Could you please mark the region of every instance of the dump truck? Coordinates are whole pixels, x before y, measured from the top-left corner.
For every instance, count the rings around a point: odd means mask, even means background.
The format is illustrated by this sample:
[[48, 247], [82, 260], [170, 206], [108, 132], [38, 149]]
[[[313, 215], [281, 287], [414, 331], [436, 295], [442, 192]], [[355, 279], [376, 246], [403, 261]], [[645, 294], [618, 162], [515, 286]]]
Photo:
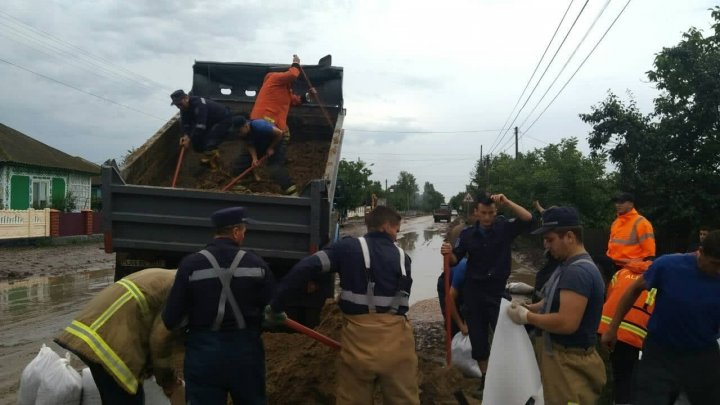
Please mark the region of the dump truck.
[[[338, 219], [334, 208], [335, 188], [343, 135], [342, 125], [345, 114], [342, 91], [343, 68], [331, 65], [329, 55], [316, 65], [302, 65], [307, 80], [301, 75], [293, 84], [295, 94], [305, 94], [312, 85], [318, 92], [314, 101], [291, 108], [288, 120], [290, 135], [287, 164], [291, 178], [301, 191], [300, 196], [287, 196], [270, 180], [248, 184], [244, 192], [220, 191], [233, 178], [230, 173], [231, 163], [241, 152], [245, 144], [231, 133], [219, 148], [224, 167], [217, 174], [199, 165], [200, 155], [188, 149], [179, 165], [179, 140], [182, 135], [179, 114], [175, 115], [141, 146], [129, 153], [121, 167], [111, 160], [102, 166], [103, 229], [106, 251], [116, 253], [115, 279], [148, 267], [176, 268], [183, 257], [204, 247], [212, 239], [214, 230], [209, 217], [215, 210], [242, 205], [253, 222], [249, 225], [243, 249], [254, 251], [266, 261], [277, 278], [282, 278], [298, 260], [316, 251], [338, 237]], [[234, 113], [248, 117], [266, 73], [287, 70], [289, 66], [276, 64], [199, 62], [194, 63], [191, 95], [209, 98], [229, 106]], [[323, 302], [334, 294], [334, 278], [326, 275], [309, 283], [306, 290], [293, 299], [287, 314], [306, 325], [316, 325]], [[172, 187], [174, 173], [180, 167], [176, 186]]]
[[433, 218], [436, 223], [444, 220], [449, 223], [451, 220], [451, 212], [450, 208], [448, 204], [440, 204], [439, 207], [433, 210]]

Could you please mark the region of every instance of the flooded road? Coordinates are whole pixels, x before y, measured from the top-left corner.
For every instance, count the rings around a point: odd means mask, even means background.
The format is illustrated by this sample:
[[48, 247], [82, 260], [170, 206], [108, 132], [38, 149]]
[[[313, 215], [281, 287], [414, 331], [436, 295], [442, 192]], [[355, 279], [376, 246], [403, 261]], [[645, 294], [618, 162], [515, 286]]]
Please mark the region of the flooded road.
[[88, 301], [99, 291], [113, 282], [113, 269], [107, 269], [56, 276], [37, 276], [19, 280], [0, 281], [0, 404], [14, 404], [16, 391], [19, 383], [19, 378], [24, 368], [35, 356], [44, 342], [61, 355], [65, 352], [52, 342], [53, 337], [69, 324], [73, 317], [81, 308]]
[[402, 223], [400, 232], [398, 236], [398, 244], [412, 258], [412, 272], [413, 284], [410, 297], [410, 304], [423, 300], [437, 297], [436, 285], [438, 277], [443, 269], [443, 259], [440, 254], [440, 250], [448, 225], [447, 223], [434, 223], [432, 216], [422, 216], [424, 217], [409, 218]]

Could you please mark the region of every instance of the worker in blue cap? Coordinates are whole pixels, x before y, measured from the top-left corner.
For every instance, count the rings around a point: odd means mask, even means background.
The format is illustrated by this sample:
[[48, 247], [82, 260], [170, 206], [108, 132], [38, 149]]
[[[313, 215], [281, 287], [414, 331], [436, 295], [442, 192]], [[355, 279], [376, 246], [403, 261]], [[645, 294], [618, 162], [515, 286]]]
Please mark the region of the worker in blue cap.
[[201, 159], [201, 164], [208, 166], [214, 171], [219, 169], [219, 146], [227, 137], [232, 124], [232, 113], [229, 107], [208, 98], [188, 95], [182, 90], [177, 90], [170, 95], [172, 101], [171, 104], [177, 107], [180, 111], [182, 134], [180, 141], [181, 148], [191, 146], [194, 151], [204, 155]]
[[[184, 369], [187, 402], [195, 404], [225, 404], [229, 393], [236, 404], [266, 404], [264, 347], [260, 337], [264, 307], [270, 302], [275, 286], [274, 278], [268, 265], [257, 254], [239, 248], [246, 235], [246, 223], [250, 222], [243, 207], [231, 207], [214, 212], [211, 217], [216, 236], [202, 251], [188, 255], [181, 262], [162, 317], [168, 329], [184, 326], [187, 330]], [[182, 324], [187, 317], [187, 326]]]

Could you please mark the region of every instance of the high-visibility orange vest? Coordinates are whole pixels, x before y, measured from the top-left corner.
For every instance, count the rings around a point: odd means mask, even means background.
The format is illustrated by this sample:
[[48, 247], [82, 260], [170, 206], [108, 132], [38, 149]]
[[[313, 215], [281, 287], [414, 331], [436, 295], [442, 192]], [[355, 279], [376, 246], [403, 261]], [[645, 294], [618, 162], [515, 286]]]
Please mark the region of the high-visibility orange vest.
[[648, 257], [654, 257], [656, 252], [654, 232], [651, 223], [634, 209], [632, 210], [624, 214], [617, 216], [616, 220], [612, 223], [608, 245], [607, 254], [616, 264], [622, 267], [628, 268], [632, 267], [635, 271], [645, 271], [649, 266], [651, 262], [643, 260]]
[[[655, 289], [642, 292], [622, 321], [617, 332], [617, 340], [638, 348], [642, 348], [643, 341], [647, 334], [647, 323], [654, 309]], [[602, 310], [602, 317], [598, 329], [598, 333], [604, 333], [607, 329], [612, 320], [620, 300], [631, 284], [633, 284], [643, 274], [627, 269], [622, 269], [614, 275], [608, 288], [607, 298]]]

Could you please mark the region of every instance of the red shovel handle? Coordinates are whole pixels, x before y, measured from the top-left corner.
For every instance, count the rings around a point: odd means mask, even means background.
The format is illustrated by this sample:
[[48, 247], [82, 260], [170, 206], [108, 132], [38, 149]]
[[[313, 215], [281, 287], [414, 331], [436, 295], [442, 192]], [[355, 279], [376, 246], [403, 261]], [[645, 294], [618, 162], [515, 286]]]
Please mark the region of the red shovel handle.
[[336, 341], [305, 326], [289, 318], [285, 320], [285, 326], [296, 331], [304, 334], [313, 339], [334, 349], [339, 350], [341, 349], [341, 344], [337, 341]]
[[226, 185], [223, 187], [221, 191], [226, 191], [232, 187], [233, 186], [246, 175], [257, 167], [259, 167], [269, 156], [270, 155], [266, 155], [264, 156], [258, 160], [258, 162], [257, 166], [251, 166], [237, 176], [233, 179]]
[[172, 182], [172, 187], [175, 188], [176, 184], [180, 171], [184, 157], [186, 147], [182, 147], [178, 158], [174, 175]]

